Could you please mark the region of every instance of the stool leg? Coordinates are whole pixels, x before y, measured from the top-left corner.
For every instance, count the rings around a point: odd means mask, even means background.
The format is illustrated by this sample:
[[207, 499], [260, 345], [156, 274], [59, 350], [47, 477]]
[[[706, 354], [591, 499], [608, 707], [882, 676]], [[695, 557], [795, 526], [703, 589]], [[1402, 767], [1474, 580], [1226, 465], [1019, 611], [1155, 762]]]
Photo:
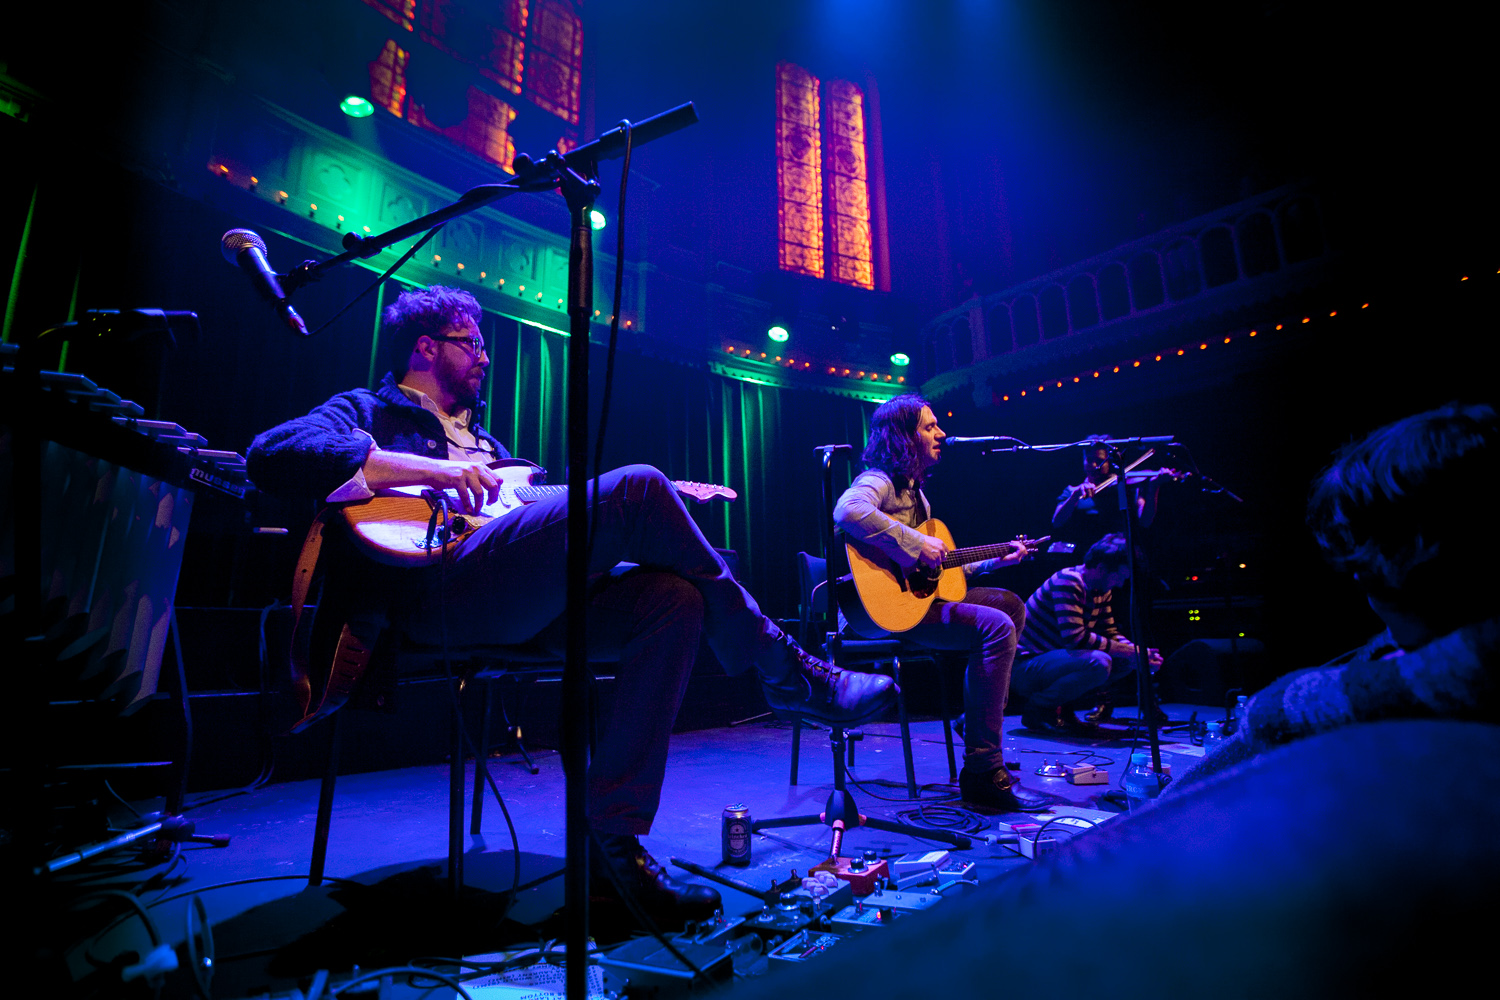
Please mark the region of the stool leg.
[[331, 812], [338, 766], [342, 712], [335, 712], [328, 728], [328, 747], [324, 775], [320, 786], [319, 801], [309, 879], [309, 886], [320, 886], [323, 880], [331, 821]]
[[456, 902], [463, 884], [463, 820], [465, 784], [466, 775], [461, 710], [461, 700], [455, 707], [452, 718], [452, 731], [450, 755], [448, 878], [451, 894]]
[[789, 784], [795, 787], [798, 783], [798, 772], [800, 753], [800, 744], [802, 725], [802, 721], [800, 717], [793, 720], [791, 761]]
[[938, 678], [949, 775], [951, 785], [958, 781], [953, 734], [951, 703], [948, 689], [947, 664], [941, 657], [934, 660]]
[[[530, 773], [534, 775], [539, 774], [539, 769], [530, 755], [523, 741], [521, 727], [510, 717], [504, 688], [500, 688], [500, 706], [502, 721], [512, 743], [523, 758]], [[520, 678], [513, 675], [508, 675], [519, 693], [520, 687]]]
[[474, 787], [471, 802], [470, 834], [478, 836], [481, 831], [482, 817], [486, 788], [488, 783], [487, 756], [490, 743], [490, 728], [492, 712], [492, 686], [488, 678], [477, 682], [481, 687], [480, 696], [482, 708], [480, 734], [475, 761]]
[[909, 720], [904, 694], [899, 693], [900, 683], [900, 662], [898, 657], [893, 657], [893, 675], [898, 691], [898, 704], [900, 728], [909, 799], [916, 799], [917, 795]]

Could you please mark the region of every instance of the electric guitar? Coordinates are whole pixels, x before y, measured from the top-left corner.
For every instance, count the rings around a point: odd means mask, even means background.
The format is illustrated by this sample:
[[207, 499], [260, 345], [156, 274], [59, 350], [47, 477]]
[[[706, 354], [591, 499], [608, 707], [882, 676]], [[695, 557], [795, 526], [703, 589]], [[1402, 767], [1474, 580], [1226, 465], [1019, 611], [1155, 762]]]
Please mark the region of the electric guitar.
[[[568, 486], [534, 482], [545, 477], [545, 470], [523, 459], [501, 459], [489, 465], [500, 481], [499, 497], [476, 514], [464, 514], [456, 491], [417, 486], [381, 489], [371, 498], [342, 505], [339, 513], [362, 551], [380, 563], [402, 567], [415, 567], [430, 564], [481, 526], [538, 500], [566, 495]], [[701, 503], [717, 497], [732, 501], [738, 498], [736, 491], [725, 486], [684, 481], [672, 481], [678, 492]], [[447, 498], [448, 513], [443, 512], [441, 498]]]
[[949, 528], [939, 519], [929, 519], [914, 529], [923, 534], [941, 539], [949, 548], [939, 570], [920, 565], [905, 571], [889, 556], [869, 543], [851, 540], [845, 542], [851, 574], [837, 581], [838, 602], [853, 632], [872, 640], [908, 630], [920, 623], [935, 597], [950, 602], [962, 601], [968, 590], [962, 565], [1007, 556], [1023, 545], [1030, 552], [1047, 544], [1049, 537], [1036, 540], [1022, 538], [1009, 542], [955, 549]]

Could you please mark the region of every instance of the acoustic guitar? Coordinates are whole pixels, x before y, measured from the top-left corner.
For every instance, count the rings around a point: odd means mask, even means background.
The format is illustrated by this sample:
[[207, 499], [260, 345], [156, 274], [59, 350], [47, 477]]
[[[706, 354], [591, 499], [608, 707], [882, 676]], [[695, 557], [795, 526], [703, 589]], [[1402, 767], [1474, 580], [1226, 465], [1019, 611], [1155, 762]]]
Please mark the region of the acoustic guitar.
[[837, 582], [838, 600], [852, 631], [871, 640], [906, 631], [921, 622], [934, 598], [952, 602], [964, 600], [968, 588], [962, 565], [1007, 556], [1023, 545], [1031, 552], [1047, 544], [1049, 538], [1034, 540], [1019, 538], [1015, 541], [955, 549], [951, 532], [941, 520], [931, 518], [915, 528], [923, 534], [941, 539], [949, 549], [938, 570], [919, 565], [908, 571], [901, 568], [894, 559], [871, 544], [850, 539], [845, 544], [851, 573]]
[[[484, 506], [478, 514], [464, 514], [456, 491], [417, 486], [381, 489], [372, 498], [343, 505], [339, 512], [362, 551], [380, 563], [402, 567], [415, 567], [429, 564], [485, 524], [539, 500], [566, 495], [568, 486], [540, 483], [546, 471], [523, 459], [502, 459], [489, 465], [501, 482], [497, 501]], [[725, 486], [687, 481], [671, 482], [680, 494], [701, 503], [716, 498], [737, 500], [737, 492]], [[445, 521], [441, 498], [446, 496], [448, 512]]]

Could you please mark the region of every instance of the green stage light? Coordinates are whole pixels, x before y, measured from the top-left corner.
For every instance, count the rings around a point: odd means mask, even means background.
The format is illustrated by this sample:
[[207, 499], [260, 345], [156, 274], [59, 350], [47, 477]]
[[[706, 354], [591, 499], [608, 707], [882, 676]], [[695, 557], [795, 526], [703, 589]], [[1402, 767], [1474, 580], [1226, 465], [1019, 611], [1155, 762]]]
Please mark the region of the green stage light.
[[768, 337], [775, 342], [786, 342], [789, 338], [789, 331], [784, 327], [780, 325], [773, 325], [768, 330]]
[[596, 231], [604, 229], [607, 224], [606, 216], [600, 211], [593, 208], [590, 212], [590, 221], [592, 229]]
[[349, 95], [340, 102], [340, 109], [347, 115], [354, 118], [363, 118], [372, 115], [374, 111], [374, 105], [369, 101], [356, 95]]
[[891, 363], [899, 367], [904, 367], [910, 365], [910, 360], [909, 356], [903, 353], [895, 353], [890, 357]]

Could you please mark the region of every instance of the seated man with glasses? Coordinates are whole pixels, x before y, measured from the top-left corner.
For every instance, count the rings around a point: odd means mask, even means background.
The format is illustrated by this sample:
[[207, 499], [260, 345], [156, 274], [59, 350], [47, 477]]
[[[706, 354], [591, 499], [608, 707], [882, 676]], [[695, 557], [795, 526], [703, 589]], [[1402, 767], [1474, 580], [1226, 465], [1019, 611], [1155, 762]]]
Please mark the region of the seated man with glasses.
[[[895, 692], [887, 676], [845, 672], [806, 653], [765, 616], [693, 522], [671, 483], [653, 467], [633, 466], [603, 474], [591, 501], [598, 506], [589, 569], [593, 583], [587, 615], [591, 653], [617, 659], [612, 711], [595, 748], [588, 777], [590, 827], [602, 849], [594, 852], [597, 890], [610, 891], [606, 865], [625, 872], [625, 886], [658, 922], [703, 919], [719, 907], [720, 897], [711, 887], [677, 882], [640, 846], [659, 806], [668, 740], [702, 636], [731, 675], [755, 668], [772, 709], [831, 724], [859, 722], [891, 705]], [[455, 491], [468, 514], [498, 500], [501, 485], [489, 463], [510, 453], [473, 419], [488, 358], [479, 329], [480, 307], [469, 293], [437, 286], [404, 292], [385, 312], [381, 340], [406, 355], [400, 373], [386, 373], [378, 389], [341, 392], [307, 414], [258, 435], [249, 452], [249, 473], [259, 487], [275, 494], [336, 502], [363, 501], [382, 487], [421, 486]], [[517, 644], [537, 640], [561, 650], [565, 588], [566, 495], [524, 505], [484, 524], [458, 541], [444, 568], [406, 570], [391, 605], [394, 622], [409, 637], [453, 646]], [[638, 565], [637, 572], [610, 573], [621, 561]]]

